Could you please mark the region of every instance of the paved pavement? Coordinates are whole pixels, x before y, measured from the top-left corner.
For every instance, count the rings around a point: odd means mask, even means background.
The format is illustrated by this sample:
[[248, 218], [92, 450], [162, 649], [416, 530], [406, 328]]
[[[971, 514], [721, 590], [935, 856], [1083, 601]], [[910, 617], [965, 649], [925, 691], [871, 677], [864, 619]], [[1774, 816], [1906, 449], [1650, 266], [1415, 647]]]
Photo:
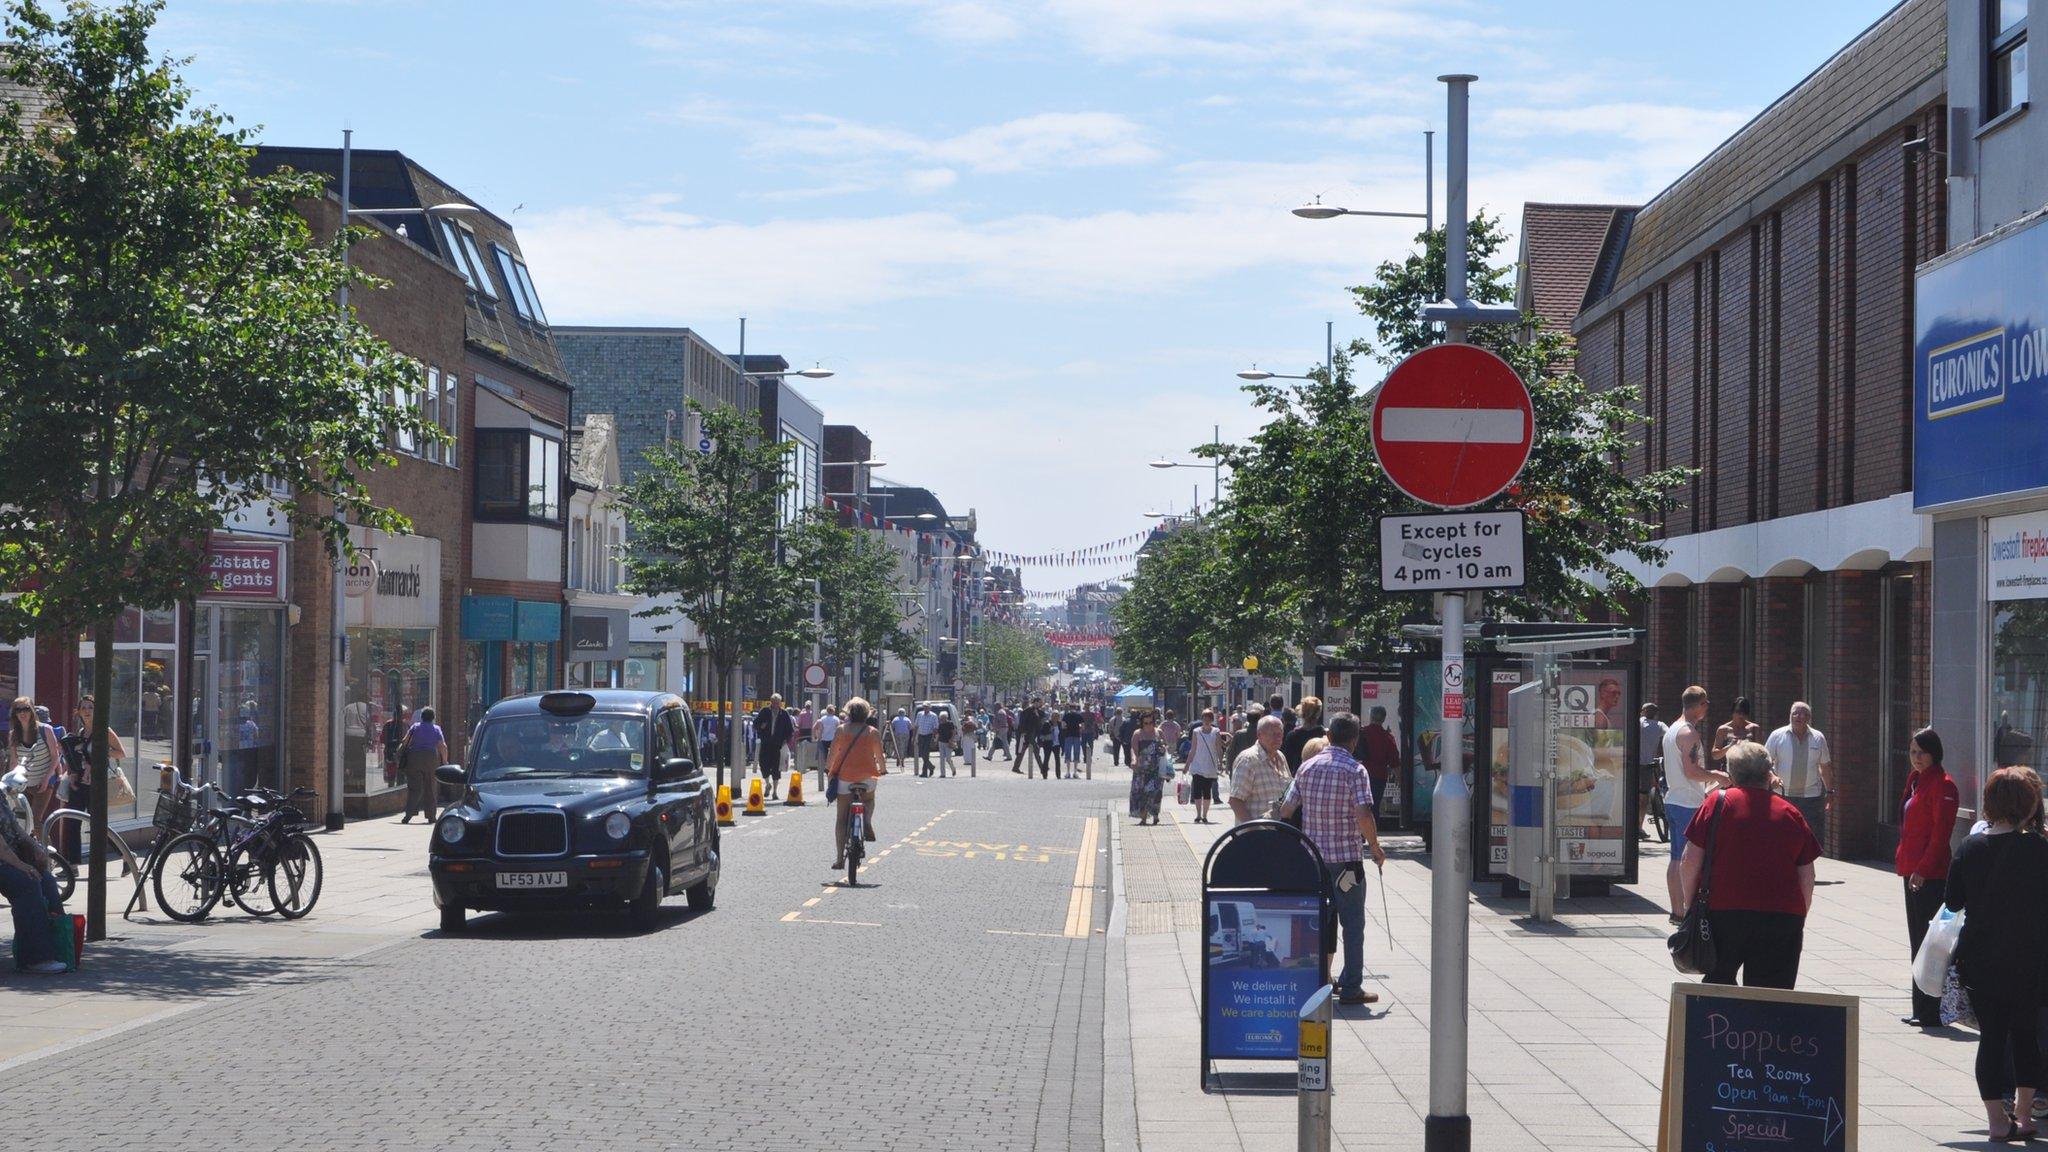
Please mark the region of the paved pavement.
[[972, 779], [885, 778], [877, 811], [878, 852], [856, 890], [837, 886], [825, 806], [780, 808], [731, 830], [717, 910], [693, 916], [674, 898], [658, 931], [634, 934], [618, 916], [474, 917], [466, 935], [438, 933], [423, 868], [426, 828], [379, 821], [322, 838], [330, 886], [312, 917], [298, 924], [129, 925], [75, 977], [0, 976], [0, 1029], [16, 1056], [0, 1073], [0, 1099], [37, 1101], [8, 1120], [9, 1139], [24, 1147], [105, 1147], [120, 1143], [215, 1152], [230, 1131], [241, 1146], [558, 1149], [567, 1137], [584, 1146], [776, 1149], [1101, 1149], [1109, 865], [1105, 801], [1121, 784], [1025, 781], [999, 766]]
[[[1654, 1148], [1668, 999], [1675, 976], [1665, 951], [1664, 848], [1649, 844], [1641, 871], [1650, 882], [1605, 899], [1568, 901], [1552, 926], [1526, 921], [1526, 901], [1474, 900], [1471, 905], [1470, 1090], [1475, 1149]], [[1111, 922], [1112, 956], [1123, 959], [1127, 1017], [1111, 1021], [1110, 1066], [1132, 1068], [1133, 1081], [1109, 1119], [1109, 1132], [1146, 1151], [1294, 1148], [1294, 1097], [1201, 1091], [1198, 1080], [1199, 860], [1227, 824], [1193, 826], [1190, 809], [1168, 804], [1168, 822], [1144, 829], [1116, 816], [1112, 836], [1127, 899]], [[1822, 860], [1816, 908], [1809, 919], [1799, 987], [1862, 996], [1861, 1147], [1866, 1152], [1988, 1146], [1971, 1074], [1976, 1035], [1958, 1028], [1924, 1035], [1897, 1022], [1906, 1011], [1907, 952], [1898, 882], [1886, 869]], [[1384, 892], [1368, 892], [1367, 986], [1382, 997], [1370, 1010], [1340, 1009], [1333, 1042], [1334, 1136], [1343, 1149], [1419, 1149], [1428, 1106], [1429, 876], [1418, 839], [1392, 838]], [[1237, 1069], [1291, 1071], [1291, 1065], [1239, 1064]]]

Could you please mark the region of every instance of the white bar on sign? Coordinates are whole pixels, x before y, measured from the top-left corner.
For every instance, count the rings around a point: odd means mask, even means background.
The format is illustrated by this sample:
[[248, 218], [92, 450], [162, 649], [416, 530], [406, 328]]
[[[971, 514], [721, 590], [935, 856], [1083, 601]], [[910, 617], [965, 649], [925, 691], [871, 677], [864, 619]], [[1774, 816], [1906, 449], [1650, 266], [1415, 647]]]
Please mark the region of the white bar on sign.
[[1493, 409], [1389, 408], [1380, 414], [1381, 439], [1388, 441], [1519, 444], [1524, 438], [1526, 416], [1521, 410]]

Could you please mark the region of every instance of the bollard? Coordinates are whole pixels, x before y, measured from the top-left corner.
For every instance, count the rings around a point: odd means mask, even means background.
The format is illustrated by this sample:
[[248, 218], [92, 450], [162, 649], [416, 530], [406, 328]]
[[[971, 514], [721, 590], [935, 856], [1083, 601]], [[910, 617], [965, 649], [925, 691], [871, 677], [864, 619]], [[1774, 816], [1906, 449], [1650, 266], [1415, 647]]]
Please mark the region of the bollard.
[[717, 791], [716, 804], [716, 815], [718, 825], [722, 827], [731, 827], [736, 825], [732, 807], [731, 785], [727, 784], [720, 784]]
[[766, 816], [763, 779], [757, 775], [751, 775], [748, 781], [748, 792], [744, 814], [750, 816]]
[[1297, 1152], [1328, 1152], [1331, 1147], [1331, 1114], [1330, 1035], [1333, 1012], [1332, 986], [1324, 985], [1313, 994], [1300, 1010], [1298, 1022]]
[[807, 802], [803, 795], [803, 771], [797, 771], [789, 779], [783, 802], [784, 806], [805, 806]]

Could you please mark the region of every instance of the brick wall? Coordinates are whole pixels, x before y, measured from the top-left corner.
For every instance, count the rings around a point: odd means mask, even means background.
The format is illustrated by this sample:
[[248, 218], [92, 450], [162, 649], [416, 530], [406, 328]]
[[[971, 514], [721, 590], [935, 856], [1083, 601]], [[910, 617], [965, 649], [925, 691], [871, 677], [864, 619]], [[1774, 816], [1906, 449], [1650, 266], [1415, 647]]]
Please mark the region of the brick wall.
[[1691, 588], [1659, 588], [1651, 589], [1646, 616], [1649, 631], [1645, 702], [1656, 702], [1666, 723], [1678, 714], [1680, 694], [1692, 682], [1685, 677], [1691, 662], [1689, 629], [1691, 605]]
[[1687, 675], [1688, 681], [1707, 688], [1712, 705], [1708, 719], [1716, 723], [1723, 719], [1737, 697], [1745, 694], [1746, 686], [1738, 683], [1741, 661], [1740, 649], [1747, 641], [1741, 630], [1741, 584], [1710, 583], [1697, 586], [1693, 602], [1691, 660]]
[[1749, 689], [1760, 721], [1772, 729], [1783, 723], [1791, 704], [1805, 695], [1805, 580], [1799, 576], [1755, 580], [1755, 626], [1751, 664], [1754, 682]]

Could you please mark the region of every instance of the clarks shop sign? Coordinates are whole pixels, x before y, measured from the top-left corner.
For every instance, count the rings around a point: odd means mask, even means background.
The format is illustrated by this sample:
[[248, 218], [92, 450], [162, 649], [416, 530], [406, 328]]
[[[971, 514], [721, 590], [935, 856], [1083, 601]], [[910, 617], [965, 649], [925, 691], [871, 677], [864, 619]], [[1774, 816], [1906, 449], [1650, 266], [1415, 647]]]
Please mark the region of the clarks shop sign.
[[1914, 495], [1916, 508], [1923, 510], [2048, 489], [2048, 394], [2048, 230], [2038, 218], [2012, 231], [1996, 234], [1930, 264], [1916, 276], [1914, 319]]

